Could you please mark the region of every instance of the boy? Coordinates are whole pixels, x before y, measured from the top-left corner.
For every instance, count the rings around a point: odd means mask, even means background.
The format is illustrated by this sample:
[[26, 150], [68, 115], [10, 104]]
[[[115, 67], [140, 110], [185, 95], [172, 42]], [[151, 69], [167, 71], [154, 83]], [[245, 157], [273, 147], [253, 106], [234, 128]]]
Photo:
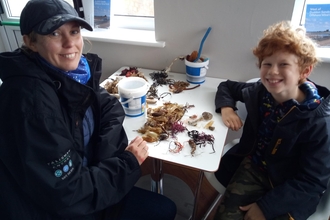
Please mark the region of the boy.
[[308, 78], [318, 61], [313, 41], [307, 37], [302, 29], [293, 29], [288, 22], [280, 22], [271, 26], [267, 29], [253, 52], [258, 59], [258, 66], [260, 70], [260, 80], [256, 83], [242, 83], [229, 80], [220, 84], [215, 98], [216, 111], [221, 113], [223, 122], [232, 130], [239, 130], [243, 125], [235, 110], [236, 101], [244, 102], [248, 113], [240, 142], [223, 157], [216, 175], [220, 182], [227, 188], [223, 200], [214, 219], [228, 220], [249, 219], [257, 220], [266, 219], [307, 219], [315, 210], [323, 193], [326, 189], [330, 174], [330, 139], [329, 135], [330, 127], [330, 93], [328, 89], [314, 84]]

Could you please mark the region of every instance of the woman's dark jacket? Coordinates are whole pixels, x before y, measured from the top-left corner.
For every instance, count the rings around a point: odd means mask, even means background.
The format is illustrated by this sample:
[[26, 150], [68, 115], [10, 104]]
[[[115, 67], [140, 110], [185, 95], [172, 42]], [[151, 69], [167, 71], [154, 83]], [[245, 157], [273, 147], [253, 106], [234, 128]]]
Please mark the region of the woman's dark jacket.
[[[328, 89], [317, 85], [319, 95], [324, 98], [320, 105], [315, 109], [311, 111], [301, 111], [296, 107], [290, 110], [278, 123], [273, 132], [272, 138], [265, 151], [265, 158], [269, 179], [274, 188], [256, 202], [262, 210], [267, 219], [272, 219], [283, 214], [288, 213], [297, 220], [305, 220], [314, 212], [322, 194], [326, 190], [328, 181], [330, 177], [330, 94]], [[261, 101], [267, 89], [260, 82], [254, 83], [247, 83], [235, 82], [229, 80], [219, 84], [217, 92], [215, 102], [217, 112], [220, 112], [222, 107], [231, 107], [236, 110], [236, 101], [240, 101], [244, 102], [247, 110], [247, 117], [244, 123], [243, 132], [239, 142], [233, 149], [229, 151], [228, 155], [246, 156], [255, 151], [258, 128], [263, 118], [259, 113], [258, 109], [261, 105]], [[237, 164], [233, 164], [230, 166], [237, 166]]]
[[[0, 77], [3, 83], [0, 87], [0, 219], [93, 219], [92, 214], [119, 202], [134, 185], [142, 173], [138, 162], [133, 154], [125, 150], [128, 141], [122, 124], [125, 114], [119, 101], [98, 85], [101, 73], [101, 60], [96, 54], [87, 54], [86, 57], [90, 65], [92, 76], [86, 85], [81, 84], [65, 76], [41, 65], [32, 57], [19, 49], [13, 52], [0, 53]], [[85, 111], [91, 105], [94, 115], [95, 128], [89, 143], [88, 166], [82, 166], [82, 159], [85, 155], [82, 123]]]

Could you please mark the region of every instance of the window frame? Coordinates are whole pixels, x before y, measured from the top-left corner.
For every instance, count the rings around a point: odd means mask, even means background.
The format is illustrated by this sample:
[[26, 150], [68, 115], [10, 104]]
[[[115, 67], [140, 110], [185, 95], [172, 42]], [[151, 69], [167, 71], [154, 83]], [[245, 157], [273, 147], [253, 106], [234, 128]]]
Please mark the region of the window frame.
[[[22, 44], [23, 40], [22, 36], [21, 35], [19, 26], [3, 25], [4, 26], [0, 26], [0, 34], [1, 38], [3, 41], [4, 46], [7, 51], [11, 51], [14, 50]], [[15, 17], [10, 17], [7, 0], [0, 0], [0, 3], [3, 10], [3, 12], [0, 16], [0, 20], [2, 21], [17, 22], [15, 23], [19, 22], [19, 18]]]
[[[156, 41], [155, 36], [155, 32], [154, 17], [133, 16], [129, 16], [115, 15], [111, 12], [110, 19], [110, 29], [94, 28], [93, 32], [82, 30], [84, 38], [94, 41], [125, 44], [132, 45], [141, 46], [158, 47], [162, 48], [166, 46], [164, 41]], [[74, 3], [79, 3], [76, 5], [83, 5], [81, 0], [74, 0]], [[76, 10], [85, 10], [82, 8], [76, 8]]]
[[[305, 13], [304, 14], [304, 10], [306, 5], [306, 0], [295, 0], [295, 2], [291, 20], [291, 23], [296, 26], [301, 26], [301, 21]], [[321, 60], [321, 62], [325, 62], [330, 63], [330, 48], [324, 48], [318, 47], [317, 50], [317, 55]], [[330, 2], [329, 3], [330, 5]]]
[[[140, 46], [157, 47], [161, 48], [165, 47], [165, 41], [156, 41], [155, 36], [154, 17], [144, 17], [116, 16], [111, 15], [110, 20], [110, 29], [94, 28], [94, 32], [90, 32], [83, 29], [82, 34], [85, 39], [93, 41], [124, 44]], [[21, 45], [22, 39], [19, 31], [19, 27], [9, 26], [0, 26], [0, 29], [4, 28], [5, 30], [0, 33], [5, 45], [5, 49], [10, 51], [16, 48]], [[82, 0], [73, 0], [75, 8], [80, 16], [84, 18], [83, 10], [82, 5]], [[4, 16], [0, 15], [0, 20], [15, 21], [19, 21], [19, 17], [12, 17], [10, 18], [6, 15], [8, 14], [6, 6], [4, 8], [5, 12]], [[7, 4], [7, 0], [0, 0], [2, 4]]]

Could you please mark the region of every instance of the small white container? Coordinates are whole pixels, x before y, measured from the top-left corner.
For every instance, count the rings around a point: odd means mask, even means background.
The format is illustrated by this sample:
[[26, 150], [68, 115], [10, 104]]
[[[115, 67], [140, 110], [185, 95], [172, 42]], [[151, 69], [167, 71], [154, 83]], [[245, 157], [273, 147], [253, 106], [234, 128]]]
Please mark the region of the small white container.
[[148, 91], [150, 86], [148, 82], [144, 79], [139, 77], [126, 77], [119, 81], [118, 86], [118, 91], [120, 98], [121, 103], [127, 116], [132, 117], [137, 117], [143, 115], [146, 111], [146, 94]]
[[209, 60], [210, 59], [206, 59], [206, 61], [202, 62], [199, 61], [195, 62], [191, 62], [186, 59], [185, 58], [186, 72], [188, 74], [194, 76], [202, 76], [206, 74], [208, 68]]

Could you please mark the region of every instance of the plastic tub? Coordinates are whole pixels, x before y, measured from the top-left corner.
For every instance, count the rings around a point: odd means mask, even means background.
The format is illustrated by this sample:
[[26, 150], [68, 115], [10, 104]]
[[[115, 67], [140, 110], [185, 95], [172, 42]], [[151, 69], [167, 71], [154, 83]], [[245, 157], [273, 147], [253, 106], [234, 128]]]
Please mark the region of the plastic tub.
[[134, 117], [140, 116], [144, 114], [146, 110], [146, 95], [148, 91], [150, 86], [148, 82], [144, 79], [139, 77], [126, 77], [119, 81], [118, 85], [118, 95], [119, 93], [121, 103], [127, 116]]

